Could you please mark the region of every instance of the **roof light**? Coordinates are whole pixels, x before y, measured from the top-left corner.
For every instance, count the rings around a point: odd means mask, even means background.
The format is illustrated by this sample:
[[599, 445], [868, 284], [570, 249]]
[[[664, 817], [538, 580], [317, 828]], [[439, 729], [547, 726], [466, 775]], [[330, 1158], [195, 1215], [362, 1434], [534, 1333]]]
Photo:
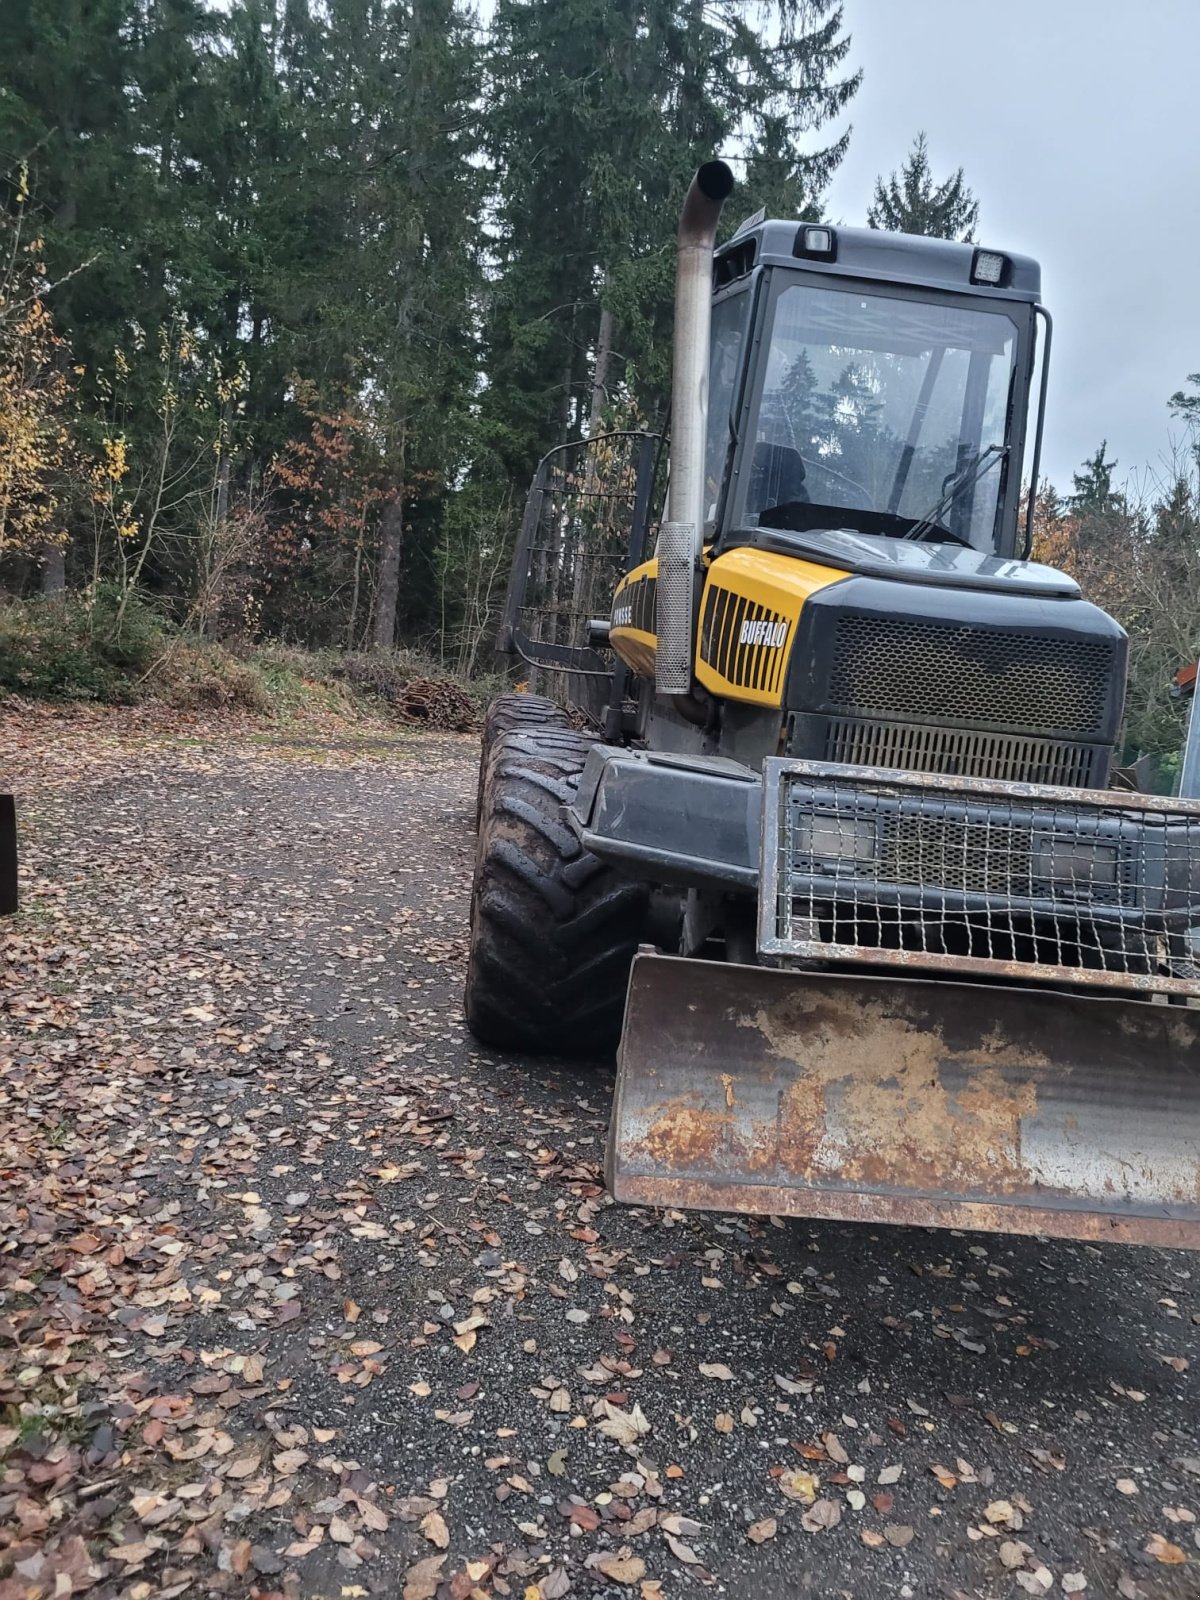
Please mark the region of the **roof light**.
[[830, 260], [836, 259], [837, 232], [832, 228], [825, 226], [801, 225], [797, 232], [793, 248], [793, 255]]
[[971, 282], [975, 284], [998, 287], [1003, 284], [1008, 266], [1008, 259], [1003, 254], [982, 250], [976, 250], [971, 271]]

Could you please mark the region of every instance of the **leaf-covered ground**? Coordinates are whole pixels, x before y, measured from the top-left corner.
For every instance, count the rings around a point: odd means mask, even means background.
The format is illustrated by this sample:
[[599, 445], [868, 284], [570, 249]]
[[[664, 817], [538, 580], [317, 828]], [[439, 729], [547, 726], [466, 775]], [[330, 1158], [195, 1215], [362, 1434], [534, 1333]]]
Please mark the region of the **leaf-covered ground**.
[[460, 1020], [476, 747], [469, 737], [358, 736], [337, 726], [289, 736], [141, 713], [0, 711], [0, 761], [19, 795], [24, 841], [24, 910], [0, 929], [0, 1597], [224, 1595], [465, 1597], [884, 1596], [1200, 1596], [1199, 1262], [1183, 1254], [924, 1232], [625, 1211], [608, 1205], [599, 1179], [611, 1072], [497, 1057], [474, 1046]]

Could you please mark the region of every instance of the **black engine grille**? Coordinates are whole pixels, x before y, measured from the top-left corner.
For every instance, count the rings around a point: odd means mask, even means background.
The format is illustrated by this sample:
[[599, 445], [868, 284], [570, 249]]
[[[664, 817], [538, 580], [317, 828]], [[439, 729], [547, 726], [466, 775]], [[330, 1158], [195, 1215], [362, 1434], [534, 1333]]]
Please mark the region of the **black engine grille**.
[[1107, 638], [1055, 638], [923, 620], [847, 614], [838, 618], [828, 694], [831, 704], [859, 718], [875, 713], [933, 721], [948, 719], [974, 724], [1002, 724], [1029, 730], [1068, 732], [1084, 739], [1104, 737], [1109, 687], [1115, 667], [1114, 644]]
[[1010, 782], [1025, 782], [1073, 787], [1103, 786], [1107, 779], [1109, 752], [1107, 746], [987, 731], [965, 730], [934, 725], [831, 717], [827, 724], [824, 760], [912, 772], [967, 776]]

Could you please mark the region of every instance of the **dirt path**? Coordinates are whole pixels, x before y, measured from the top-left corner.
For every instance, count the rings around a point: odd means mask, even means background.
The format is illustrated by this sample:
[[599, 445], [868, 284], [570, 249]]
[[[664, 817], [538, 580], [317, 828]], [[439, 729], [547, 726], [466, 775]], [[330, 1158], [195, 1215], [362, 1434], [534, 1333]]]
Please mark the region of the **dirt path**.
[[599, 1180], [611, 1071], [498, 1058], [474, 1046], [460, 1022], [475, 760], [471, 739], [325, 733], [307, 743], [115, 716], [52, 716], [0, 712], [0, 747], [23, 804], [25, 910], [0, 928], [0, 1458], [0, 1596], [205, 1594], [355, 1597], [630, 1596], [1006, 1597], [1034, 1593], [1200, 1597], [1199, 1262], [1169, 1252], [623, 1211], [608, 1205]]

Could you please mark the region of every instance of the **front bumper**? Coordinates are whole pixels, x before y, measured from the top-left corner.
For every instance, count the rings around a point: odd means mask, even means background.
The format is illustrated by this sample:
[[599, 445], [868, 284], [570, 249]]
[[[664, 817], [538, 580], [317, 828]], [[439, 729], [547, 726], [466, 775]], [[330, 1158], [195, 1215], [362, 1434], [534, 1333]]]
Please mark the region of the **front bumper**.
[[761, 774], [727, 759], [694, 757], [595, 745], [589, 754], [569, 817], [583, 844], [596, 854], [654, 883], [682, 887], [704, 887], [752, 893], [758, 892], [762, 793]]
[[728, 760], [631, 751], [597, 745], [590, 754], [571, 817], [585, 846], [653, 883], [759, 894], [759, 951], [769, 958], [941, 971], [961, 976], [1052, 981], [1200, 999], [1193, 942], [1200, 920], [1200, 803], [1128, 794], [904, 773], [818, 762], [769, 759], [762, 774]]

